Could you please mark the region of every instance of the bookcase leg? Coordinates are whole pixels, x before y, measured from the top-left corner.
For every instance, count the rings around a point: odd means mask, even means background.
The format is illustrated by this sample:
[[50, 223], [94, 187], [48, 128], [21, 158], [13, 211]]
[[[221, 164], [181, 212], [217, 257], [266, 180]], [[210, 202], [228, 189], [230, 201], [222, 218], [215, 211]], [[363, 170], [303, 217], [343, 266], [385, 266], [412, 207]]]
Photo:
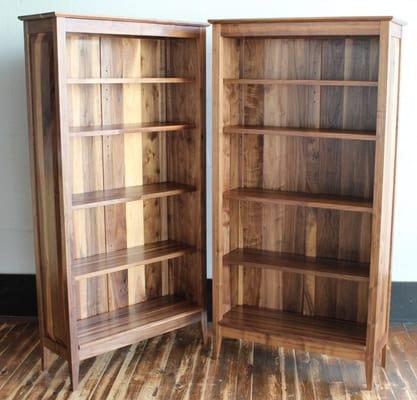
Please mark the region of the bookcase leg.
[[222, 341], [222, 336], [214, 334], [213, 349], [213, 355], [215, 359], [218, 359], [220, 353]]
[[42, 351], [42, 369], [43, 371], [47, 371], [51, 364], [52, 355], [52, 351], [50, 350], [45, 346], [43, 346]]
[[77, 390], [79, 382], [79, 361], [73, 361], [70, 363], [69, 361], [70, 373], [72, 388], [73, 391]]
[[207, 314], [204, 310], [201, 314], [201, 324], [202, 336], [204, 345], [207, 345], [208, 337], [207, 318]]
[[368, 360], [365, 362], [366, 378], [367, 388], [368, 390], [372, 390], [373, 389], [373, 385], [374, 375], [375, 364], [374, 360]]
[[384, 369], [386, 368], [387, 351], [387, 345], [386, 343], [384, 347], [383, 345], [381, 357], [381, 364]]

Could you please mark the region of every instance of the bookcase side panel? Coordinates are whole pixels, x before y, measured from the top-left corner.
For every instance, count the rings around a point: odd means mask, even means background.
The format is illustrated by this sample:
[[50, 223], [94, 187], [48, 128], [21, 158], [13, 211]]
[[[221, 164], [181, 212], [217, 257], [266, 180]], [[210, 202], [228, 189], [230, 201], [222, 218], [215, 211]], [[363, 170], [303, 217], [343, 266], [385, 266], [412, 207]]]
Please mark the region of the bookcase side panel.
[[66, 312], [67, 306], [65, 279], [66, 256], [62, 247], [61, 235], [62, 231], [61, 227], [62, 215], [60, 210], [59, 159], [60, 150], [58, 122], [56, 118], [57, 93], [55, 84], [54, 51], [53, 32], [33, 33], [26, 37], [28, 48], [27, 58], [31, 92], [29, 94], [32, 111], [31, 116], [31, 148], [34, 165], [33, 187], [36, 200], [35, 208], [37, 236], [38, 240], [38, 278], [41, 286], [37, 290], [42, 290], [41, 299], [43, 333], [51, 341], [65, 347], [70, 347], [67, 342], [69, 325]]
[[[214, 233], [213, 248], [214, 269], [213, 273], [214, 327], [218, 336], [217, 322], [222, 319], [223, 314], [239, 301], [238, 297], [239, 273], [235, 268], [223, 264], [223, 256], [234, 248], [239, 247], [241, 238], [239, 208], [231, 208], [232, 202], [223, 198], [224, 191], [241, 184], [240, 154], [242, 150], [240, 137], [233, 137], [223, 133], [223, 126], [228, 125], [239, 124], [241, 103], [240, 88], [223, 84], [223, 78], [238, 78], [240, 73], [239, 57], [242, 46], [241, 40], [222, 37], [220, 33], [221, 27], [217, 24], [213, 28], [213, 229]], [[239, 271], [244, 267], [239, 266]]]
[[367, 341], [367, 356], [368, 364], [375, 363], [388, 340], [389, 312], [391, 289], [391, 265], [393, 213], [395, 190], [395, 180], [398, 108], [400, 66], [401, 38], [393, 34], [395, 30], [394, 23], [387, 22], [382, 24], [381, 30], [378, 110], [382, 111], [378, 114], [375, 165], [374, 205], [374, 217], [372, 230], [371, 267]]

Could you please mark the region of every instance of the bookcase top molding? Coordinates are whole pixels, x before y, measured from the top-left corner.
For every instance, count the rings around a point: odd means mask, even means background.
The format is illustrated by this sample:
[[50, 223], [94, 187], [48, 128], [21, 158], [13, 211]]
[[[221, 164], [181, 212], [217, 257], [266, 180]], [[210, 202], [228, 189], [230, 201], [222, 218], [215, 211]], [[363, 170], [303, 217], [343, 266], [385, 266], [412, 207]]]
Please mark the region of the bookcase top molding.
[[281, 18], [259, 19], [228, 19], [208, 20], [214, 27], [214, 29], [219, 28], [221, 32], [221, 36], [228, 37], [290, 37], [294, 36], [303, 37], [313, 36], [320, 37], [326, 37], [337, 36], [341, 37], [354, 36], [380, 36], [384, 26], [388, 23], [391, 27], [391, 34], [397, 37], [401, 37], [404, 23], [397, 20], [390, 16], [370, 16], [366, 17], [327, 17], [305, 18]]
[[260, 18], [258, 19], [254, 18], [240, 19], [210, 19], [207, 21], [211, 24], [236, 24], [259, 23], [309, 23], [332, 22], [367, 22], [371, 21], [375, 22], [382, 21], [390, 21], [400, 25], [405, 25], [406, 23], [402, 21], [396, 19], [392, 16], [346, 16], [344, 17], [323, 17], [301, 18]]
[[108, 20], [122, 22], [128, 22], [145, 23], [167, 25], [178, 25], [183, 26], [202, 27], [206, 27], [210, 25], [208, 23], [180, 21], [170, 20], [146, 19], [141, 19], [129, 17], [116, 17], [112, 16], [90, 15], [74, 14], [70, 13], [56, 12], [50, 12], [35, 14], [21, 16], [17, 17], [22, 21], [33, 20], [55, 18], [83, 19], [92, 20]]

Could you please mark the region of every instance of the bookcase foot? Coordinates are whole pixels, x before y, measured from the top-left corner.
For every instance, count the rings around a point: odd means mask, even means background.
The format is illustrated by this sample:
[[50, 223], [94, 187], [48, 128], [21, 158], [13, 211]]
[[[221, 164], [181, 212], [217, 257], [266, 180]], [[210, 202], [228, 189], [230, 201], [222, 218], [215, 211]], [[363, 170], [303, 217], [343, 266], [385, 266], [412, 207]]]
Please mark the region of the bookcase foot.
[[203, 343], [205, 345], [207, 345], [208, 341], [208, 335], [207, 318], [207, 314], [204, 310], [201, 314], [201, 327]]
[[381, 356], [381, 364], [383, 368], [386, 368], [387, 352], [387, 346], [386, 343], [384, 347], [383, 345]]
[[222, 337], [220, 336], [215, 335], [214, 337], [213, 348], [213, 356], [216, 361], [219, 357], [221, 348], [222, 341]]
[[51, 365], [52, 356], [53, 354], [51, 350], [45, 346], [43, 346], [42, 353], [42, 371], [47, 371]]
[[79, 363], [78, 361], [74, 361], [71, 363], [69, 362], [70, 371], [71, 383], [72, 389], [73, 391], [77, 390], [79, 382]]
[[367, 391], [368, 390], [372, 390], [373, 388], [374, 374], [375, 364], [374, 360], [370, 360], [365, 362], [366, 378]]

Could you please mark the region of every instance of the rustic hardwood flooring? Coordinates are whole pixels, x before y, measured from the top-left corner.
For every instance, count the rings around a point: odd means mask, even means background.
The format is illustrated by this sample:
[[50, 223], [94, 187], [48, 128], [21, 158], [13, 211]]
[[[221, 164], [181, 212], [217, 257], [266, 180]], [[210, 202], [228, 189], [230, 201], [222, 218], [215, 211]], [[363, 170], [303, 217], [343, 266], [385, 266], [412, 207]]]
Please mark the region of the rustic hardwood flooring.
[[319, 355], [262, 346], [230, 340], [224, 340], [220, 359], [216, 362], [210, 358], [212, 348], [202, 346], [198, 327], [194, 326], [182, 329], [176, 333], [171, 333], [85, 361], [81, 365], [81, 383], [78, 391], [71, 392], [66, 363], [55, 356], [48, 373], [41, 373], [40, 351], [36, 323], [0, 323], [0, 399], [202, 399], [260, 399], [293, 399], [297, 400], [322, 399], [417, 399], [417, 324], [393, 325], [390, 334], [388, 358], [386, 371], [379, 368], [376, 387], [372, 392], [365, 390], [363, 363], [344, 361]]

